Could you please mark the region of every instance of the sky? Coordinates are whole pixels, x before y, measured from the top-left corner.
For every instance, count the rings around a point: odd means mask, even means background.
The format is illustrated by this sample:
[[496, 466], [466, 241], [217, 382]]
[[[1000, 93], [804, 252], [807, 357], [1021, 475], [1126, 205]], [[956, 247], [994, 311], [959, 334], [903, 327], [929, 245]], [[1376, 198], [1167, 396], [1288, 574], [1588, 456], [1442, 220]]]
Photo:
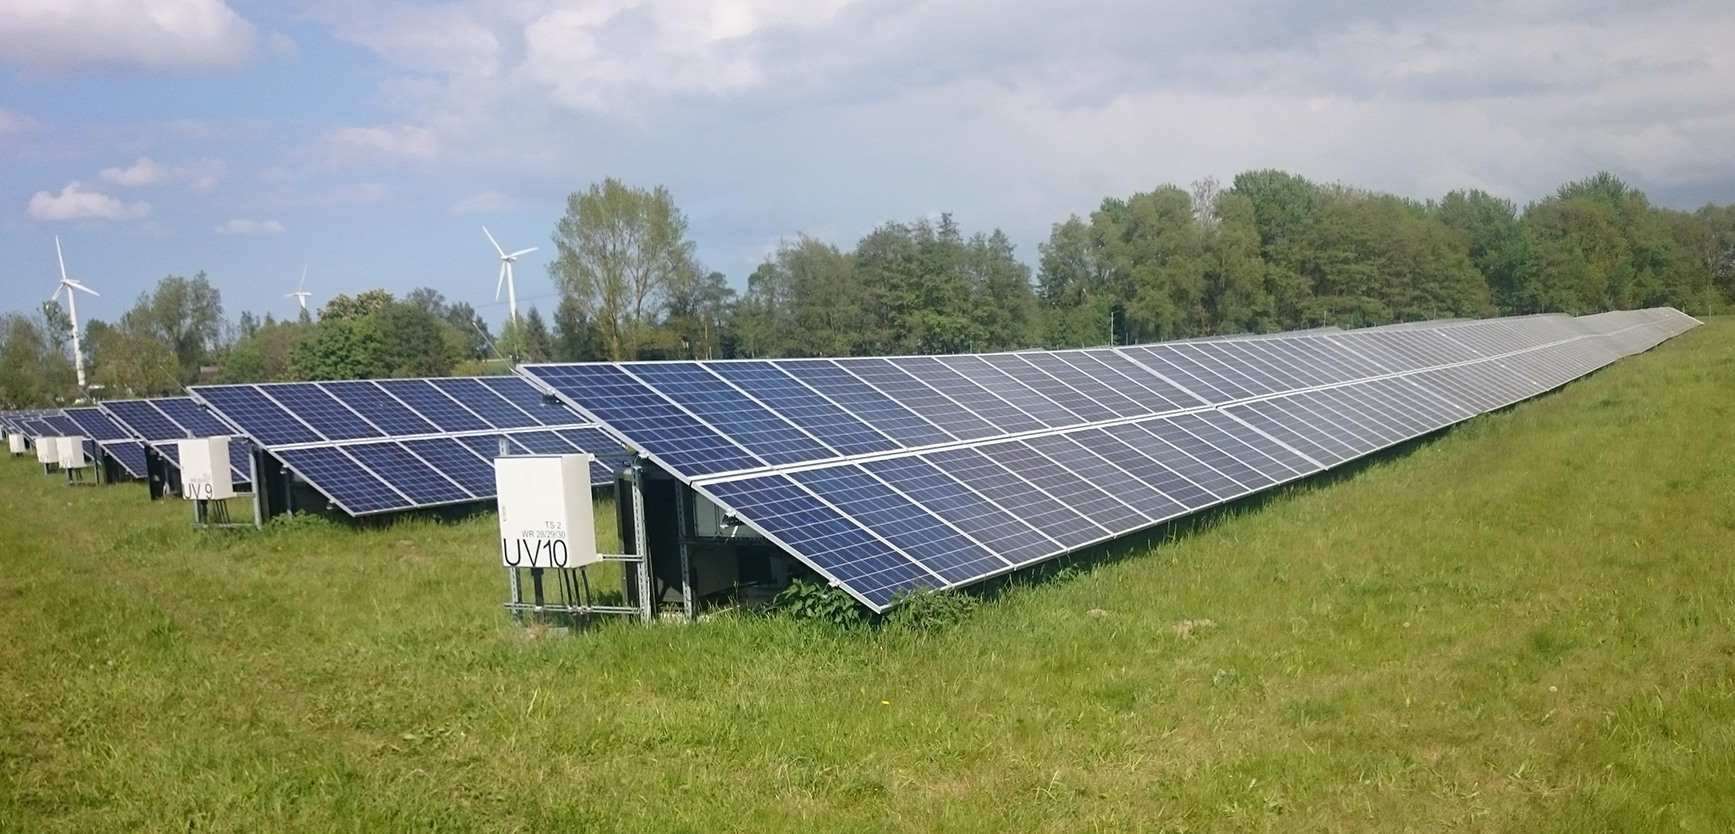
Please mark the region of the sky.
[[0, 310], [32, 311], [55, 289], [57, 235], [70, 274], [102, 294], [80, 297], [79, 317], [115, 320], [163, 276], [203, 273], [221, 290], [226, 312], [294, 316], [302, 270], [315, 307], [339, 292], [429, 286], [502, 322], [507, 305], [495, 299], [498, 257], [483, 226], [509, 251], [537, 246], [516, 268], [520, 310], [558, 303], [545, 268], [568, 196], [610, 176], [636, 187], [666, 186], [687, 218], [701, 261], [743, 289], [747, 274], [781, 243], [807, 234], [847, 249], [877, 225], [951, 213], [966, 233], [1005, 230], [1031, 265], [1053, 225], [1111, 198], [1265, 167], [1419, 199], [1478, 188], [1526, 205], [1570, 181], [1608, 170], [1668, 208], [1735, 203], [1735, 4], [1725, 0], [1525, 0], [1274, 2], [1267, 0], [455, 0], [438, 3], [325, 0], [6, 0], [0, 28]]

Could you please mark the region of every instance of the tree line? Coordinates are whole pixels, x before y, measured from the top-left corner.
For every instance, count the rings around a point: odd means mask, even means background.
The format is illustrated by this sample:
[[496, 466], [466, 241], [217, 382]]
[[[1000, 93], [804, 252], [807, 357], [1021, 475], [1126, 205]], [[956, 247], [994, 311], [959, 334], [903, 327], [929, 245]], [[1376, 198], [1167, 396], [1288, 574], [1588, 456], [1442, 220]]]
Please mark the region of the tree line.
[[[557, 254], [548, 269], [560, 296], [550, 321], [535, 307], [494, 333], [473, 307], [422, 287], [401, 298], [378, 288], [334, 297], [316, 312], [285, 320], [243, 312], [233, 323], [224, 317], [220, 294], [204, 274], [166, 277], [115, 322], [89, 320], [84, 345], [93, 395], [106, 398], [171, 394], [193, 383], [341, 379], [503, 373], [514, 362], [928, 354], [1087, 346], [1327, 326], [1356, 327], [1415, 320], [1551, 312], [1577, 313], [1666, 305], [1701, 315], [1735, 303], [1735, 204], [1686, 212], [1654, 206], [1643, 193], [1606, 172], [1573, 182], [1524, 207], [1476, 189], [1422, 202], [1272, 170], [1239, 173], [1227, 186], [1213, 179], [1104, 200], [1095, 211], [1054, 224], [1033, 265], [1022, 262], [1002, 231], [966, 233], [950, 214], [882, 224], [848, 250], [804, 235], [782, 243], [747, 277], [740, 292], [698, 261], [685, 217], [666, 188], [635, 188], [611, 178], [570, 195], [552, 234]], [[68, 350], [70, 321], [52, 301], [36, 313], [0, 315], [0, 408], [67, 403], [79, 397]]]

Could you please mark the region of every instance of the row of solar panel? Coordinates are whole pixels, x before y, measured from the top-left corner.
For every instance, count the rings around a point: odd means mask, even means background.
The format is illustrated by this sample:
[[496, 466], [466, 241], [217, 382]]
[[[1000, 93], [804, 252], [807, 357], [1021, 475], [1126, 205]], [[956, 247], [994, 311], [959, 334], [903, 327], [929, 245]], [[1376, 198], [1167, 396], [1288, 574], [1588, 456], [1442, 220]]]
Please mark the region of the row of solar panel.
[[562, 406], [545, 403], [534, 388], [515, 377], [410, 379], [252, 385], [196, 386], [191, 393], [267, 448], [388, 437], [429, 436], [491, 430], [568, 426], [575, 422], [573, 415]]
[[[1309, 351], [1293, 343], [1365, 337], [1338, 365], [1317, 370], [1385, 377], [1305, 390], [1272, 388], [1293, 383], [1268, 374], [1189, 374], [1211, 390], [1217, 409], [1161, 416], [1092, 411], [1098, 425], [1015, 439], [982, 439], [978, 429], [949, 434], [978, 444], [838, 463], [838, 443], [812, 443], [872, 430], [889, 440], [919, 412], [930, 426], [964, 427], [962, 421], [942, 422], [945, 405], [920, 405], [933, 398], [884, 372], [886, 365], [913, 375], [919, 360], [861, 360], [609, 366], [534, 366], [529, 371], [669, 465], [681, 476], [878, 609], [900, 591], [965, 584], [1314, 472], [1541, 392], [1697, 324], [1677, 314], [1630, 314], [1587, 322], [1553, 317], [1441, 325], [1453, 338], [1425, 329], [1195, 343], [1191, 347], [1283, 342], [1288, 357], [1331, 355], [1330, 347]], [[771, 474], [719, 474], [719, 464], [750, 460], [697, 430], [717, 427], [756, 458], [798, 468]], [[980, 357], [987, 366], [1003, 367], [1015, 356], [1037, 369], [1079, 364], [1075, 353]], [[960, 373], [932, 389], [957, 405], [974, 380]], [[765, 424], [770, 410], [806, 430], [807, 441]], [[1181, 353], [1167, 345], [1126, 350], [1172, 362]], [[870, 399], [854, 385], [880, 381], [881, 399]], [[858, 444], [856, 454], [892, 451], [883, 443]], [[937, 359], [948, 368], [971, 367], [971, 357]], [[901, 399], [909, 410], [889, 411]]]
[[[180, 467], [178, 440], [188, 438], [235, 436], [237, 431], [203, 408], [190, 397], [169, 397], [145, 400], [127, 400], [104, 402], [101, 407], [121, 428], [154, 448], [176, 468]], [[250, 445], [236, 437], [229, 447], [232, 481], [238, 485], [251, 480]], [[143, 462], [143, 451], [141, 447], [138, 461]]]
[[[1166, 413], [1455, 363], [1577, 335], [1573, 320], [1541, 315], [1514, 322], [1476, 322], [1450, 328], [1453, 335], [1421, 330], [1374, 333], [1340, 333], [1089, 350], [988, 355], [726, 362], [531, 366], [531, 374], [558, 388], [584, 391], [583, 408], [624, 434], [651, 445], [673, 466], [700, 476], [967, 441]], [[1465, 345], [1483, 344], [1483, 354]]]
[[[617, 443], [595, 428], [589, 427], [353, 443], [344, 445], [283, 448], [271, 452], [346, 512], [358, 516], [495, 498], [494, 457], [499, 453], [502, 438], [508, 442], [507, 454], [570, 454], [616, 447]], [[592, 483], [606, 483], [614, 473], [607, 462], [592, 462]]]

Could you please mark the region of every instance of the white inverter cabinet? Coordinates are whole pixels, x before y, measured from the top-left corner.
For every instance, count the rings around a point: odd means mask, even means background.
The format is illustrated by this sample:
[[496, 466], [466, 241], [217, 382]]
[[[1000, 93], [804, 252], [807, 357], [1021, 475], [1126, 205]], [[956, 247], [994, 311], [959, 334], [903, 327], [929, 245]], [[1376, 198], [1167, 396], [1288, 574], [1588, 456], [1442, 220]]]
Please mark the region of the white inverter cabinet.
[[53, 465], [58, 466], [60, 459], [58, 444], [59, 438], [52, 436], [42, 436], [37, 438], [35, 445], [38, 462], [47, 465]]
[[589, 465], [595, 456], [588, 454], [501, 457], [495, 460], [502, 563], [507, 568], [578, 568], [601, 561], [596, 549]]
[[192, 500], [221, 500], [234, 497], [235, 493], [230, 472], [229, 437], [187, 438], [178, 442], [183, 499]]
[[61, 469], [66, 470], [81, 469], [91, 464], [84, 451], [85, 437], [61, 437], [57, 439], [58, 462]]
[[17, 432], [13, 432], [8, 435], [9, 450], [12, 455], [21, 455], [25, 453], [26, 449], [26, 443], [24, 435]]

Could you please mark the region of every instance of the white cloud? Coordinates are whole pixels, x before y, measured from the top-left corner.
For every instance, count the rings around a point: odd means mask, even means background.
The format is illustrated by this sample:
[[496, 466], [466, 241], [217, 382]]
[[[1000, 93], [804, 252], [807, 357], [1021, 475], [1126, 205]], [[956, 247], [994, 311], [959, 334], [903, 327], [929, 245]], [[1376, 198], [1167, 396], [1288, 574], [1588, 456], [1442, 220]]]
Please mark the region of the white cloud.
[[104, 169], [98, 174], [101, 181], [122, 185], [135, 187], [155, 185], [167, 180], [169, 175], [167, 168], [147, 157], [141, 157], [131, 166], [127, 168], [112, 167]]
[[342, 151], [370, 151], [392, 156], [414, 159], [431, 159], [439, 153], [438, 137], [433, 130], [422, 127], [405, 125], [396, 127], [355, 127], [332, 130], [325, 135], [326, 142]]
[[90, 219], [124, 220], [149, 216], [152, 206], [144, 202], [124, 203], [119, 199], [88, 188], [75, 180], [64, 188], [58, 196], [45, 191], [36, 192], [27, 205], [27, 216], [39, 220], [56, 221]]
[[495, 191], [484, 191], [461, 200], [451, 206], [449, 210], [452, 214], [487, 213], [502, 211], [509, 206], [509, 200], [505, 195]]
[[174, 182], [185, 182], [196, 192], [207, 192], [216, 186], [227, 170], [227, 166], [219, 160], [206, 159], [173, 165], [165, 165], [147, 157], [141, 157], [134, 163], [126, 168], [112, 167], [103, 169], [98, 176], [102, 181], [130, 187], [145, 187]]
[[27, 114], [0, 107], [0, 137], [27, 132], [39, 127], [38, 122]]
[[220, 0], [8, 0], [0, 17], [0, 61], [37, 71], [61, 72], [95, 68], [140, 68], [148, 70], [205, 70], [238, 66], [250, 58], [255, 38], [254, 27]]
[[215, 232], [220, 235], [233, 236], [262, 235], [276, 235], [285, 232], [285, 227], [280, 222], [273, 220], [260, 221], [256, 220], [236, 218], [216, 227]]

